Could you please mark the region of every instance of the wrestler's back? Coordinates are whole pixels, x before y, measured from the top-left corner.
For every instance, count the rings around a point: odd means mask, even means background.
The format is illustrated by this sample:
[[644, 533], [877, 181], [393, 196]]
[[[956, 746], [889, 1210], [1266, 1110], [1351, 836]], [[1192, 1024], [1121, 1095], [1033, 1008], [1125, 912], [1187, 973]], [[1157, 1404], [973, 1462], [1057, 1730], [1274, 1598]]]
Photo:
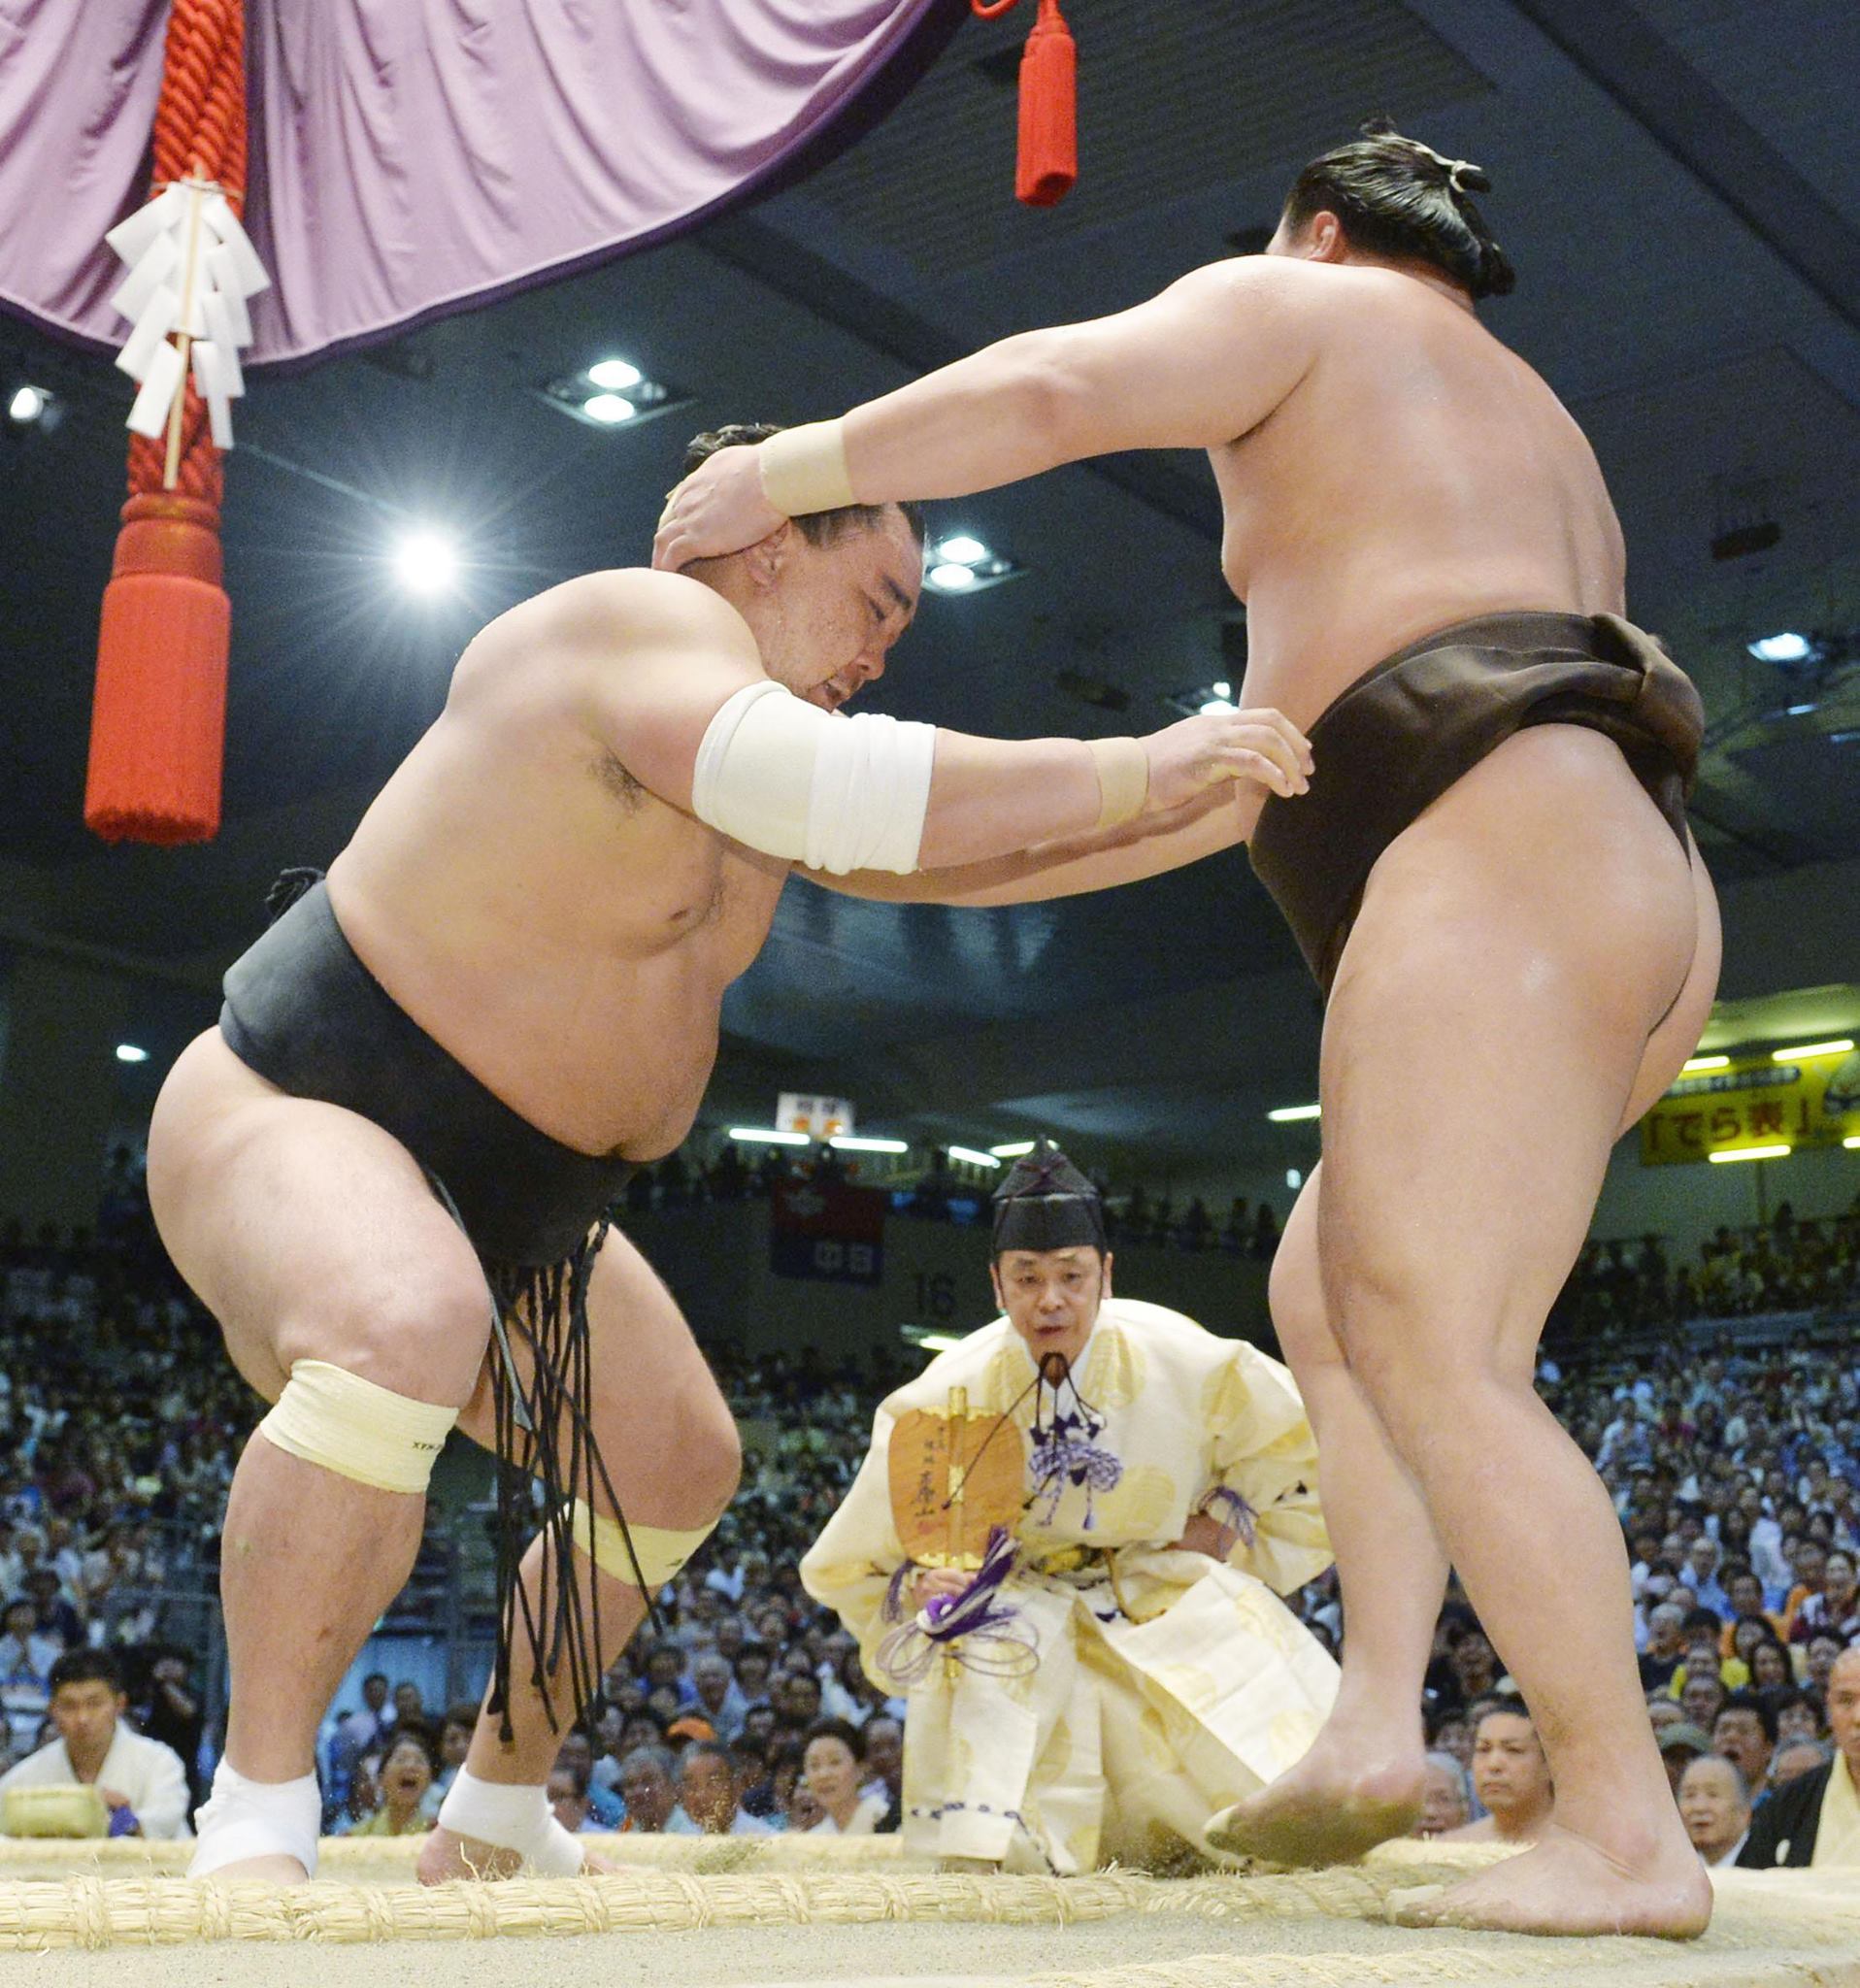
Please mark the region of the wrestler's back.
[[1246, 606], [1249, 660], [1241, 702], [1276, 707], [1306, 727], [1367, 668], [1428, 631], [1483, 613], [1531, 609], [1589, 613], [1623, 611], [1624, 554], [1620, 531], [1595, 457], [1580, 430], [1539, 376], [1486, 331], [1471, 313], [1426, 283], [1386, 269], [1356, 265], [1303, 264], [1318, 356], [1299, 385], [1257, 429], [1212, 455], [1225, 509], [1224, 573]]
[[[331, 902], [352, 946], [404, 1010], [512, 1108], [553, 1138], [581, 1150], [648, 1159], [675, 1148], [690, 1126], [716, 1056], [722, 992], [760, 950], [788, 870], [742, 848], [632, 782], [587, 718], [591, 702], [552, 631], [552, 594], [515, 607], [478, 636], [459, 664], [445, 711], [382, 790], [329, 873]], [[623, 636], [610, 667], [625, 667]]]

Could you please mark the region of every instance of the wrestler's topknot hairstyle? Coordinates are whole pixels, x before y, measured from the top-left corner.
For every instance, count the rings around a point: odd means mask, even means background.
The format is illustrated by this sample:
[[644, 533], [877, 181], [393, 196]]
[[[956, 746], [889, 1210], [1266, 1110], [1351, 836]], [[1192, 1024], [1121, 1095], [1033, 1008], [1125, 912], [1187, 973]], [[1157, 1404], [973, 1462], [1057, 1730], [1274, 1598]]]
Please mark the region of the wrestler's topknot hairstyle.
[[[830, 545], [853, 530], [877, 528], [886, 511], [894, 508], [903, 514], [919, 547], [923, 545], [927, 531], [921, 505], [901, 501], [893, 505], [854, 505], [797, 516], [793, 521], [810, 543], [819, 546]], [[697, 435], [687, 444], [680, 478], [688, 477], [710, 456], [725, 447], [757, 446], [782, 431], [782, 424], [738, 422]]]
[[1447, 159], [1421, 143], [1399, 134], [1387, 117], [1375, 117], [1360, 126], [1362, 136], [1312, 160], [1298, 176], [1284, 207], [1284, 220], [1294, 230], [1303, 229], [1319, 211], [1336, 213], [1351, 245], [1374, 255], [1431, 264], [1478, 298], [1509, 294], [1515, 287], [1515, 274], [1470, 196], [1473, 191], [1490, 191], [1489, 176], [1470, 161]]

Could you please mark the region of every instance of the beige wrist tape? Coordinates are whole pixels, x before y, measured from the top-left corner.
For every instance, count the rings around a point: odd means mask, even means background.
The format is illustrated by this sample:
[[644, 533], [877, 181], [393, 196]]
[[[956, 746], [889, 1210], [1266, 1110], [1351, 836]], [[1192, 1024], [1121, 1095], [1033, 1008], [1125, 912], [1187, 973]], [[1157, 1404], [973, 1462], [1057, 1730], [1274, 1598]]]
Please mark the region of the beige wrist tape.
[[1096, 768], [1100, 791], [1100, 808], [1096, 828], [1101, 830], [1120, 825], [1142, 814], [1148, 793], [1148, 763], [1146, 749], [1137, 738], [1123, 737], [1087, 741]]
[[758, 446], [757, 456], [763, 492], [771, 506], [789, 517], [851, 506], [856, 502], [849, 481], [842, 422], [837, 419], [783, 430]]
[[624, 1530], [613, 1520], [593, 1511], [584, 1501], [577, 1500], [571, 1509], [572, 1536], [577, 1546], [602, 1570], [620, 1580], [654, 1593], [677, 1575], [700, 1545], [710, 1537], [717, 1521], [692, 1530], [670, 1530], [628, 1522]]
[[406, 1397], [334, 1365], [315, 1360], [297, 1360], [279, 1401], [259, 1425], [260, 1432], [279, 1449], [350, 1479], [385, 1491], [423, 1495], [438, 1456], [461, 1410]]

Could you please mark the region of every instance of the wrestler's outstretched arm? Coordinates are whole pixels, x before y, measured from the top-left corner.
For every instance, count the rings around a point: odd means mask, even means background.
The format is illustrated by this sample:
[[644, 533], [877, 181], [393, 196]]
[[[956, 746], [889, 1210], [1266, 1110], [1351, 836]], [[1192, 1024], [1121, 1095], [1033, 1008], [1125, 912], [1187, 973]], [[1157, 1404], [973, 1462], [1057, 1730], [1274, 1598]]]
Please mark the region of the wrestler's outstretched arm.
[[[922, 725], [867, 731], [868, 751], [844, 757], [855, 726], [888, 726], [890, 721], [833, 716], [770, 681], [747, 622], [713, 590], [672, 575], [626, 571], [585, 577], [545, 596], [550, 624], [537, 634], [570, 663], [588, 726], [628, 774], [653, 794], [770, 855], [797, 861], [801, 844], [880, 841], [900, 859], [865, 857], [896, 870], [979, 863], [1097, 827], [1113, 787], [1123, 792], [1129, 820], [1168, 816], [1212, 788], [1255, 781], [1285, 797], [1305, 791], [1311, 753], [1301, 734], [1277, 712], [1230, 712], [1185, 719], [1141, 741], [993, 740]], [[814, 754], [841, 754], [828, 780], [812, 778]], [[822, 788], [828, 790], [837, 817], [821, 821]], [[843, 816], [862, 817], [848, 838]]]
[[860, 870], [839, 877], [805, 868], [798, 873], [813, 882], [847, 895], [877, 900], [975, 908], [1046, 901], [1139, 881], [1244, 844], [1249, 837], [1266, 794], [1263, 786], [1242, 780], [1207, 790], [1167, 815], [1147, 815], [1117, 829], [1056, 838], [998, 858], [901, 875]]
[[[799, 510], [971, 494], [1100, 453], [1136, 448], [1222, 447], [1257, 426], [1292, 392], [1317, 357], [1321, 320], [1314, 309], [1311, 270], [1295, 258], [1248, 256], [1194, 270], [1146, 304], [1103, 318], [1018, 334], [854, 410], [836, 423], [814, 424], [758, 447], [718, 449], [674, 491], [655, 539], [654, 565], [671, 569], [757, 543], [790, 514], [773, 501], [765, 478]], [[820, 502], [800, 501], [817, 483]]]

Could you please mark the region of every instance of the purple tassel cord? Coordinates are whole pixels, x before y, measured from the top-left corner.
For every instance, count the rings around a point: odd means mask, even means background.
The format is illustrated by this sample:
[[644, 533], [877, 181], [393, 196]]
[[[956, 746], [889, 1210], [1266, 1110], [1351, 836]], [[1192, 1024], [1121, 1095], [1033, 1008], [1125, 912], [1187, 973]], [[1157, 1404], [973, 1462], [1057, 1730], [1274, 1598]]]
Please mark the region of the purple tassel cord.
[[[947, 1656], [984, 1675], [1020, 1675], [1038, 1666], [1038, 1642], [1012, 1605], [999, 1599], [1001, 1590], [1018, 1563], [1018, 1545], [1005, 1527], [992, 1528], [982, 1561], [967, 1587], [955, 1595], [936, 1595], [913, 1620], [903, 1622], [883, 1639], [877, 1653], [879, 1664], [891, 1678], [908, 1689], [929, 1674], [939, 1659]], [[886, 1618], [895, 1621], [901, 1609], [902, 1577], [914, 1569], [900, 1569], [887, 1594]]]

